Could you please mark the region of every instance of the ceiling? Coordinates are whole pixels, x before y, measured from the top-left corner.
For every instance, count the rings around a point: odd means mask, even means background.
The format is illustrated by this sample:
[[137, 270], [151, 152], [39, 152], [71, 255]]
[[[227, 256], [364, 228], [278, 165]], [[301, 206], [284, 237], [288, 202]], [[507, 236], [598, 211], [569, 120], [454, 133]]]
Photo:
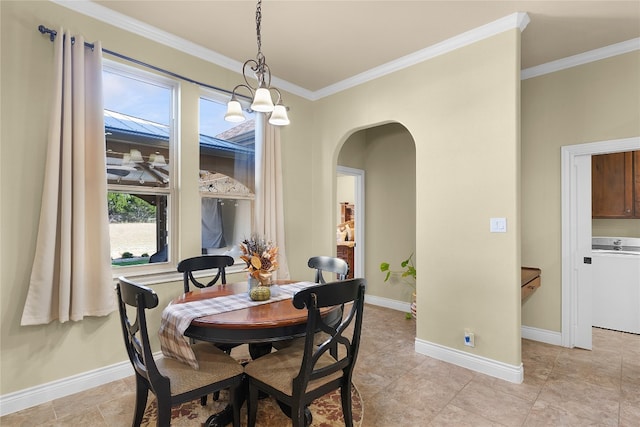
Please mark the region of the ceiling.
[[[352, 77], [517, 12], [526, 12], [531, 20], [522, 34], [521, 66], [524, 69], [640, 37], [640, 1], [481, 1], [370, 1], [358, 0], [346, 1], [264, 0], [262, 7], [262, 50], [275, 77], [309, 92], [316, 92]], [[256, 55], [255, 1], [171, 1], [132, 0], [126, 1], [93, 1], [95, 7], [109, 8], [110, 22], [133, 19], [242, 63]], [[113, 15], [112, 10], [126, 16]]]

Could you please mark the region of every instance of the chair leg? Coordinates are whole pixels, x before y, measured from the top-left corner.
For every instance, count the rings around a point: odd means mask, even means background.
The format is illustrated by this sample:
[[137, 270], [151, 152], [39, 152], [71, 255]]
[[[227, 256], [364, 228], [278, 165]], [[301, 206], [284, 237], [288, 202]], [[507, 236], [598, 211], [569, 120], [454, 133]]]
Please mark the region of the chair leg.
[[352, 385], [350, 381], [341, 387], [341, 398], [343, 414], [344, 419], [346, 427], [353, 427], [352, 402], [351, 396], [352, 390]]
[[306, 427], [305, 406], [294, 400], [291, 409], [291, 418], [293, 427]]
[[158, 416], [156, 426], [159, 427], [170, 427], [171, 421], [171, 402], [170, 398], [165, 398], [156, 395], [157, 403]]
[[241, 401], [242, 393], [242, 386], [241, 385], [234, 387], [229, 388], [229, 398], [230, 402], [233, 406], [233, 427], [240, 427], [240, 411], [242, 404], [242, 399]]
[[255, 427], [257, 415], [258, 393], [258, 389], [251, 382], [249, 379], [249, 397], [247, 401], [247, 406], [248, 418], [247, 427]]
[[149, 389], [146, 381], [137, 375], [136, 376], [136, 399], [133, 422], [133, 426], [136, 427], [140, 426], [145, 412]]
[[204, 396], [201, 396], [200, 400], [201, 406], [206, 406], [207, 402], [207, 395], [202, 395]]

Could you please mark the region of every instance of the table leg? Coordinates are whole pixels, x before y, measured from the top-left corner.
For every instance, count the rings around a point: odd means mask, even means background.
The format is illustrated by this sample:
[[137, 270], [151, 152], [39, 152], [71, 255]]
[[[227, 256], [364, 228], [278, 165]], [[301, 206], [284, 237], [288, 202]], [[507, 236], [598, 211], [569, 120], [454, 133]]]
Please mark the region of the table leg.
[[[232, 404], [227, 404], [223, 410], [210, 416], [203, 425], [203, 427], [224, 427], [233, 423], [233, 408]], [[235, 392], [238, 393], [237, 399], [232, 399], [232, 401], [237, 401], [237, 402], [241, 409], [248, 395], [248, 380], [245, 378]]]
[[249, 352], [253, 361], [265, 355], [270, 353], [272, 350], [272, 343], [253, 343], [249, 345]]

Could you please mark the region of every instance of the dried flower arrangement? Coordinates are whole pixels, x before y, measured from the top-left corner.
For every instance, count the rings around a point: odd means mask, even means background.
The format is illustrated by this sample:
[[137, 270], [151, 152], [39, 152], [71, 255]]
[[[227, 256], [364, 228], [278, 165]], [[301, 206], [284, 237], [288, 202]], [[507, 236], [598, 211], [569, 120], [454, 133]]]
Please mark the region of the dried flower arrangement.
[[277, 270], [278, 266], [277, 258], [278, 256], [278, 247], [271, 242], [260, 236], [254, 234], [249, 238], [244, 240], [240, 245], [243, 254], [240, 258], [247, 264], [247, 269], [251, 277], [255, 278], [263, 284], [273, 271]]

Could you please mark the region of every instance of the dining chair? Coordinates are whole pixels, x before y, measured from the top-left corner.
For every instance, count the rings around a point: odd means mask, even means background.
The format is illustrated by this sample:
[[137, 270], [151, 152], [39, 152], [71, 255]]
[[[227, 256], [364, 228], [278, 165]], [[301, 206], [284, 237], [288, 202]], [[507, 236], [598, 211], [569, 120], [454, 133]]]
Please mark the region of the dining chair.
[[[177, 268], [178, 272], [183, 272], [184, 293], [189, 292], [191, 283], [195, 288], [202, 288], [209, 287], [215, 284], [220, 280], [220, 284], [226, 284], [226, 267], [232, 266], [235, 263], [233, 257], [225, 255], [204, 255], [185, 259], [179, 262]], [[193, 272], [197, 271], [210, 270], [217, 269], [217, 273], [212, 280], [205, 284], [200, 282], [194, 277]]]
[[[315, 256], [308, 259], [308, 266], [315, 269], [315, 282], [318, 283], [327, 283], [326, 282], [323, 276], [323, 271], [326, 272], [336, 273], [336, 281], [344, 281], [347, 277], [349, 270], [349, 266], [347, 262], [341, 258], [325, 256]], [[332, 356], [336, 357], [336, 350], [335, 348], [331, 350]], [[340, 321], [340, 318], [338, 318], [333, 326], [335, 327]], [[323, 336], [319, 335], [316, 340], [322, 340]], [[341, 310], [342, 313], [343, 308]]]
[[[177, 271], [183, 273], [183, 284], [185, 293], [190, 291], [190, 284], [197, 288], [204, 288], [213, 286], [220, 281], [220, 284], [226, 284], [226, 267], [232, 266], [235, 263], [233, 257], [225, 255], [204, 255], [184, 259], [177, 264]], [[217, 269], [216, 275], [208, 283], [202, 283], [195, 278], [193, 273], [197, 271], [213, 270]], [[242, 344], [240, 343], [214, 343], [215, 346], [230, 355], [232, 349]], [[201, 400], [202, 406], [206, 405], [207, 397], [203, 396]], [[219, 392], [213, 393], [213, 399], [217, 400], [219, 396]]]
[[[232, 357], [213, 346], [203, 343], [193, 345], [193, 349], [199, 364], [199, 369], [195, 370], [185, 363], [163, 356], [155, 360], [149, 341], [149, 336], [146, 319], [146, 310], [155, 308], [158, 304], [158, 296], [153, 290], [120, 276], [116, 287], [120, 318], [125, 346], [131, 363], [135, 371], [136, 387], [136, 399], [133, 426], [140, 426], [146, 406], [149, 391], [155, 394], [157, 403], [157, 426], [168, 427], [171, 421], [171, 408], [185, 402], [225, 389], [229, 389], [229, 396], [233, 403], [233, 427], [240, 427], [240, 400], [239, 391], [243, 376], [243, 367]], [[130, 311], [132, 320], [127, 312], [127, 306], [135, 308], [135, 315]]]
[[308, 259], [308, 267], [316, 269], [315, 274], [315, 283], [326, 283], [322, 273], [323, 271], [330, 272], [337, 274], [337, 280], [345, 280], [349, 271], [349, 266], [347, 262], [339, 258], [324, 256], [315, 256]]
[[[248, 426], [255, 427], [259, 391], [265, 392], [291, 408], [291, 416], [294, 427], [303, 427], [305, 423], [305, 408], [314, 400], [336, 389], [340, 389], [342, 407], [345, 425], [349, 427], [353, 425], [351, 395], [353, 370], [357, 358], [360, 340], [366, 279], [358, 278], [339, 282], [339, 287], [334, 283], [321, 284], [307, 288], [295, 294], [293, 298], [294, 307], [307, 310], [306, 336], [303, 345], [294, 345], [266, 355], [248, 363], [245, 367], [245, 373], [249, 381]], [[327, 324], [321, 314], [321, 308], [343, 305], [351, 302], [350, 309], [336, 329]], [[314, 342], [314, 336], [318, 329], [328, 333], [328, 338], [318, 347]], [[333, 345], [339, 346], [339, 355], [336, 359], [328, 353]]]

